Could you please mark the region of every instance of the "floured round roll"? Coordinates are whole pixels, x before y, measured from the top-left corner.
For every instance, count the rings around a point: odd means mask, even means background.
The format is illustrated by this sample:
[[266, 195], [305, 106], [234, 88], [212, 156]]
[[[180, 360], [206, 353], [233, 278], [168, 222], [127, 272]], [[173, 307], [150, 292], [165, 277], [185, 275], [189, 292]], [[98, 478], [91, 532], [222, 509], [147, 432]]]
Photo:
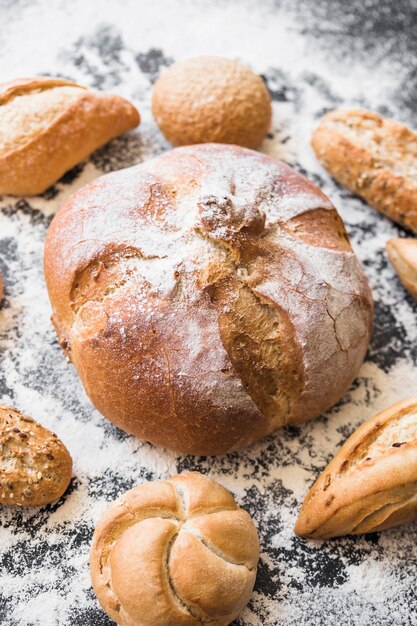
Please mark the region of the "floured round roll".
[[206, 624], [225, 626], [234, 620], [250, 599], [255, 581], [259, 550], [258, 534], [248, 513], [238, 507], [231, 494], [219, 484], [195, 471], [139, 486], [127, 492], [109, 508], [97, 526], [94, 535], [90, 559], [92, 583], [101, 605], [111, 618], [122, 626], [200, 626]]
[[62, 346], [78, 370], [87, 392], [96, 407], [118, 426], [145, 439], [179, 451], [206, 454], [221, 453], [248, 445], [282, 425], [311, 419], [335, 403], [349, 387], [363, 360], [371, 333], [372, 305], [369, 287], [336, 210], [319, 188], [283, 163], [253, 151], [233, 146], [207, 144], [176, 149], [138, 166], [104, 176], [75, 194], [54, 218], [46, 239], [45, 274], [53, 311], [53, 321]]

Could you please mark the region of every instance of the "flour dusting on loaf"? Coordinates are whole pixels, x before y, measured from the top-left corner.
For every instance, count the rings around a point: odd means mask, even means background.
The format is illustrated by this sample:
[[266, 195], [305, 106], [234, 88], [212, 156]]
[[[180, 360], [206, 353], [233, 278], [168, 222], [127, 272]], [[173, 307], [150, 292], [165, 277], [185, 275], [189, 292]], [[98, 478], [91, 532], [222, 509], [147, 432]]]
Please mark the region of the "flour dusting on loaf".
[[342, 396], [358, 372], [368, 344], [372, 318], [372, 305], [368, 285], [350, 245], [342, 222], [326, 196], [315, 185], [284, 164], [255, 152], [233, 146], [208, 144], [177, 149], [133, 168], [108, 175], [80, 190], [56, 216], [48, 233], [45, 251], [45, 273], [60, 343], [77, 368], [91, 399], [101, 412], [127, 431], [173, 449], [197, 453], [218, 453], [245, 446], [282, 425], [310, 419], [325, 410]]

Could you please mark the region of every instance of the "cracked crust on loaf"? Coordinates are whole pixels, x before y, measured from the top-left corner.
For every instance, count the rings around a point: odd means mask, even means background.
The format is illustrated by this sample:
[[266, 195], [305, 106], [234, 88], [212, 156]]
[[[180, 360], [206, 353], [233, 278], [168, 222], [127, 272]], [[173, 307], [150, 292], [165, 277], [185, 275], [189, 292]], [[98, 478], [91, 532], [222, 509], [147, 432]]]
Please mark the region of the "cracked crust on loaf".
[[207, 144], [173, 150], [142, 165], [102, 177], [73, 196], [55, 217], [47, 235], [45, 251], [45, 274], [53, 310], [53, 320], [61, 345], [78, 370], [87, 391], [95, 406], [118, 426], [142, 438], [167, 447], [189, 453], [216, 454], [246, 446], [282, 425], [312, 419], [337, 401], [349, 387], [363, 360], [371, 333], [372, 303], [368, 284], [349, 243], [343, 223], [329, 200], [315, 185], [283, 163], [250, 150], [232, 146]]

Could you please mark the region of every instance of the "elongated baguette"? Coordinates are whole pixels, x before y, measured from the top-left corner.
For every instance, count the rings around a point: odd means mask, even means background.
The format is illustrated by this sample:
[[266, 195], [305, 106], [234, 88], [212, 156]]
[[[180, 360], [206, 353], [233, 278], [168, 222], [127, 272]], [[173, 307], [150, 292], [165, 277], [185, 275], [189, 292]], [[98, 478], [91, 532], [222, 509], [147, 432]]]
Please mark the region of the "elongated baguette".
[[138, 125], [140, 120], [138, 112], [130, 102], [116, 95], [94, 92], [66, 80], [37, 77], [17, 80], [0, 85], [0, 194], [23, 195], [31, 196], [41, 193], [54, 183], [67, 171], [79, 163], [95, 150], [116, 136]]
[[405, 238], [395, 238], [387, 242], [386, 247], [388, 256], [398, 275], [402, 283], [412, 296], [417, 300], [417, 239]]
[[295, 532], [298, 536], [320, 539], [350, 534], [359, 534], [377, 531], [417, 519], [417, 396], [395, 404], [367, 421], [352, 434], [310, 490], [303, 504], [296, 523]]
[[354, 193], [365, 199], [368, 203], [391, 219], [417, 233], [417, 134], [405, 126], [369, 111], [359, 109], [345, 110], [340, 109], [331, 112], [323, 117], [312, 137], [312, 145], [319, 160], [335, 179]]

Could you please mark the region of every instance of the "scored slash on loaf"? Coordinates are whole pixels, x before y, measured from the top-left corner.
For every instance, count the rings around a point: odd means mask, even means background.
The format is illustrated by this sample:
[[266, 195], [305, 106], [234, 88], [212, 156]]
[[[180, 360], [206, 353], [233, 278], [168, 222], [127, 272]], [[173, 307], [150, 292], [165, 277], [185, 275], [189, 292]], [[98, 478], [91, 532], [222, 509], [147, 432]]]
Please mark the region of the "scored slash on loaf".
[[90, 558], [91, 576], [95, 592], [104, 610], [121, 626], [146, 626], [150, 624], [161, 626], [198, 626], [207, 623], [217, 626], [225, 626], [234, 620], [250, 599], [256, 576], [256, 568], [259, 556], [259, 544], [256, 530], [249, 515], [238, 507], [231, 494], [219, 484], [196, 472], [190, 472], [140, 486], [127, 492], [109, 508], [97, 526], [94, 535]]
[[372, 326], [372, 301], [367, 281], [349, 243], [343, 223], [327, 197], [312, 183], [283, 163], [245, 148], [215, 144], [179, 148], [135, 167], [104, 176], [75, 194], [54, 218], [47, 235], [45, 249], [45, 275], [53, 312], [53, 320], [62, 347], [76, 366], [93, 404], [119, 427], [142, 438], [175, 450], [197, 454], [218, 454], [246, 446], [281, 426], [315, 417], [338, 400], [354, 380], [366, 352]]

